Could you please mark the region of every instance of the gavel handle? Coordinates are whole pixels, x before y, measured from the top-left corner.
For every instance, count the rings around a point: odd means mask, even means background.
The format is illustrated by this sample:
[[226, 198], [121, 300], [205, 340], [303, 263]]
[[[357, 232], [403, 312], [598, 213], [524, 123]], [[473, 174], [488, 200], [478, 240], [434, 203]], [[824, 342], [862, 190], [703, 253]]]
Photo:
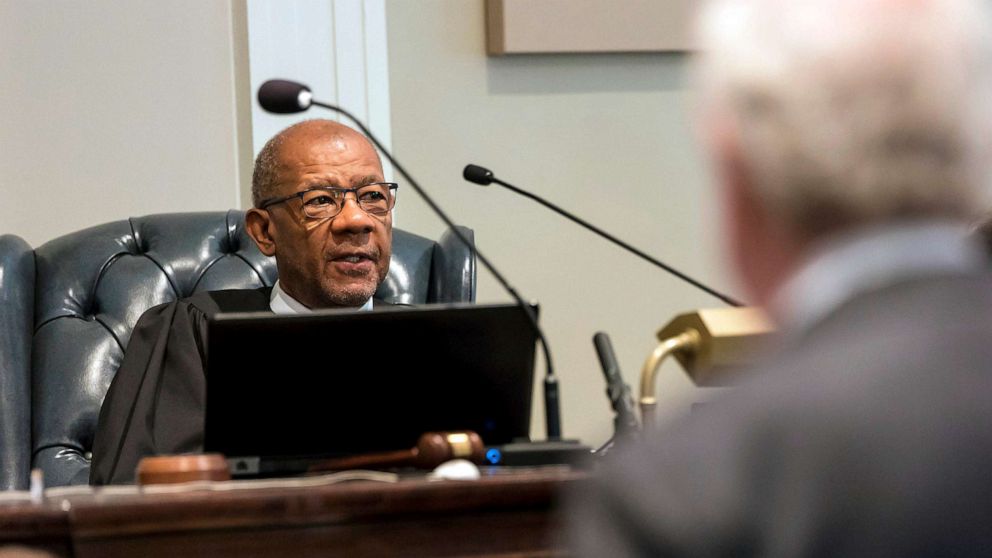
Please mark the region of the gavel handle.
[[307, 472], [315, 472], [364, 468], [376, 468], [412, 466], [427, 469], [433, 468], [450, 459], [463, 458], [480, 463], [484, 457], [485, 448], [482, 440], [477, 433], [470, 431], [453, 431], [451, 432], [428, 432], [420, 436], [416, 446], [410, 449], [350, 456], [325, 460], [310, 467]]
[[309, 467], [307, 471], [313, 473], [318, 472], [368, 468], [401, 467], [414, 465], [418, 452], [417, 448], [378, 453], [364, 454], [324, 460]]

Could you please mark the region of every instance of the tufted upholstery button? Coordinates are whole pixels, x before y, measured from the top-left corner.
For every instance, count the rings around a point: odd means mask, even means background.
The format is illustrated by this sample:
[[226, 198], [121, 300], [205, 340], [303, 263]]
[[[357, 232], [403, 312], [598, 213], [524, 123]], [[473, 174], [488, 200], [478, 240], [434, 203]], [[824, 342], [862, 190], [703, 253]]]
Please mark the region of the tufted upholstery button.
[[132, 227], [131, 233], [126, 240], [126, 244], [128, 248], [128, 253], [135, 256], [139, 256], [143, 254], [148, 250], [143, 237], [135, 233]]

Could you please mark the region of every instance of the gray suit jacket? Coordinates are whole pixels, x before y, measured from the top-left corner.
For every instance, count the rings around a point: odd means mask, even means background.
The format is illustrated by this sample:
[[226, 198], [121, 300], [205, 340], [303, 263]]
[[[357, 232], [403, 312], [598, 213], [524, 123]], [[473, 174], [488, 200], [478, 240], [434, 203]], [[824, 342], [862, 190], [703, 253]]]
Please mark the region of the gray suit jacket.
[[940, 276], [900, 283], [850, 300], [798, 339], [721, 401], [702, 408], [680, 424], [633, 449], [603, 470], [591, 488], [573, 496], [571, 542], [582, 556], [618, 558], [625, 556], [853, 556], [992, 555], [992, 277]]

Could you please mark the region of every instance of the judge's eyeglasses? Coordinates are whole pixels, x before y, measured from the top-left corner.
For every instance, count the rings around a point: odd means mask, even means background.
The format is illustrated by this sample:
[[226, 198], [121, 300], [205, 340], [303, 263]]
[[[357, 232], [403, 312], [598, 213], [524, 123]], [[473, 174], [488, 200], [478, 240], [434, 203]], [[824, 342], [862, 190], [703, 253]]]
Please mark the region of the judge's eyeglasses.
[[398, 184], [389, 182], [381, 182], [364, 185], [354, 188], [341, 188], [326, 186], [313, 187], [287, 196], [263, 201], [258, 205], [258, 209], [265, 209], [271, 206], [296, 198], [301, 198], [303, 212], [309, 219], [327, 219], [332, 218], [339, 214], [343, 208], [348, 193], [354, 193], [356, 201], [363, 210], [370, 214], [380, 216], [388, 214], [395, 204]]

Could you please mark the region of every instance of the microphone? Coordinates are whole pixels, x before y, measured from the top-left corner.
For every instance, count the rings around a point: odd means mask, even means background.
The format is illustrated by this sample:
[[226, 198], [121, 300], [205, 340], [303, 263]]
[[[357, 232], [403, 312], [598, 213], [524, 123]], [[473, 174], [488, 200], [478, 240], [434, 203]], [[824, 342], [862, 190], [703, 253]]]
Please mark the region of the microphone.
[[742, 302], [709, 287], [638, 249], [601, 229], [542, 198], [499, 179], [489, 169], [469, 163], [463, 170], [463, 176], [467, 181], [486, 186], [494, 182], [504, 187], [536, 202], [559, 214], [647, 261], [703, 291], [721, 300], [731, 306], [738, 307], [745, 306]]
[[342, 114], [355, 124], [381, 152], [398, 172], [403, 176], [414, 190], [451, 230], [462, 243], [476, 254], [477, 258], [526, 314], [537, 335], [545, 357], [546, 373], [544, 384], [546, 431], [549, 440], [561, 440], [561, 425], [558, 381], [554, 373], [550, 349], [533, 310], [481, 252], [468, 241], [450, 218], [359, 119], [343, 108], [313, 99], [309, 88], [305, 85], [287, 80], [276, 79], [267, 81], [260, 86], [257, 96], [260, 106], [267, 111], [281, 114], [301, 112], [313, 105], [319, 106]]
[[311, 91], [307, 86], [293, 81], [277, 79], [267, 81], [260, 86], [257, 95], [260, 106], [268, 112], [283, 114], [297, 113], [307, 110], [311, 105], [313, 100]]
[[487, 186], [492, 183], [494, 176], [492, 171], [480, 166], [472, 164], [467, 164], [463, 171], [463, 177], [469, 181], [481, 185]]
[[597, 332], [592, 339], [603, 370], [607, 387], [606, 392], [615, 413], [614, 424], [614, 438], [634, 435], [639, 430], [639, 424], [630, 388], [623, 380], [620, 374], [619, 366], [615, 356], [611, 342], [607, 334], [603, 332]]

